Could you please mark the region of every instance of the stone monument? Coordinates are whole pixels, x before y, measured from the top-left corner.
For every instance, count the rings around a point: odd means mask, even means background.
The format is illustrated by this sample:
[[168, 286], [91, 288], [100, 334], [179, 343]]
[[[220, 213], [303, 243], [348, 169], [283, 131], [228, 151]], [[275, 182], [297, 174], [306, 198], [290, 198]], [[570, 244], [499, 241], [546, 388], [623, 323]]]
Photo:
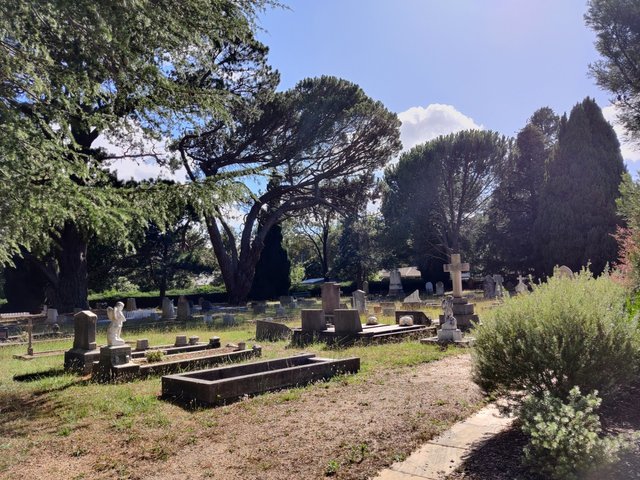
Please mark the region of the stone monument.
[[333, 315], [334, 311], [340, 308], [340, 287], [338, 283], [332, 282], [327, 282], [321, 285], [322, 309], [326, 315]]
[[496, 283], [492, 275], [488, 274], [483, 278], [483, 293], [484, 299], [491, 299], [495, 298], [496, 294]]
[[129, 298], [127, 298], [126, 304], [125, 311], [129, 311], [128, 312], [137, 310], [136, 299], [131, 297]]
[[574, 273], [568, 266], [564, 265], [559, 267], [554, 268], [554, 276], [557, 276], [561, 278], [565, 278], [574, 279], [575, 277]]
[[441, 327], [437, 333], [438, 342], [458, 342], [462, 341], [462, 332], [457, 327], [457, 322], [454, 314], [455, 302], [454, 304], [455, 297], [448, 296], [442, 300], [443, 314], [441, 317]]
[[520, 274], [517, 278], [519, 283], [516, 285], [515, 290], [517, 294], [520, 294], [528, 292], [528, 288], [526, 284], [524, 282], [525, 277], [523, 277]]
[[439, 296], [443, 296], [445, 292], [443, 282], [440, 282], [440, 281], [436, 283], [436, 295]]
[[497, 274], [492, 277], [495, 283], [495, 296], [501, 300], [504, 296], [505, 288], [503, 284], [504, 279], [501, 275]]
[[389, 285], [389, 289], [388, 296], [393, 297], [399, 297], [404, 295], [404, 293], [401, 281], [401, 276], [400, 272], [396, 267], [390, 271], [389, 276], [390, 281]]
[[123, 313], [124, 305], [122, 302], [117, 302], [115, 308], [109, 307], [107, 309], [107, 315], [111, 323], [108, 327], [107, 332], [107, 342], [108, 346], [116, 346], [125, 345], [126, 343], [120, 336], [123, 325], [126, 319]]
[[301, 312], [301, 320], [302, 324], [301, 327], [303, 331], [321, 331], [326, 330], [327, 326], [325, 316], [323, 310], [319, 309], [302, 309]]
[[362, 314], [366, 313], [367, 309], [366, 293], [362, 290], [355, 290], [352, 295], [352, 307], [360, 313]]
[[176, 314], [175, 309], [173, 303], [171, 299], [167, 297], [163, 297], [162, 302], [162, 320], [169, 320], [175, 318]]
[[421, 300], [419, 294], [419, 290], [416, 289], [413, 293], [403, 299], [403, 304], [421, 304]]
[[[455, 315], [457, 322], [457, 326], [463, 329], [468, 329], [472, 326], [472, 322], [478, 322], [478, 317], [474, 312], [474, 304], [468, 302], [466, 298], [462, 296], [462, 272], [469, 271], [470, 267], [468, 263], [461, 263], [460, 258], [460, 254], [451, 254], [451, 263], [443, 265], [444, 271], [450, 273], [453, 287], [452, 310], [452, 315]], [[446, 320], [446, 315], [440, 315], [440, 324], [443, 325]]]
[[191, 317], [191, 309], [190, 305], [188, 301], [185, 297], [180, 297], [177, 308], [177, 321], [188, 321]]
[[64, 356], [64, 370], [85, 374], [91, 373], [93, 364], [99, 357], [100, 353], [96, 343], [96, 334], [97, 316], [90, 311], [86, 310], [78, 313], [74, 315], [74, 340], [72, 349], [66, 352]]
[[434, 288], [433, 283], [429, 281], [430, 282], [426, 282], [425, 287], [425, 289], [426, 295], [430, 296], [434, 294]]
[[351, 334], [360, 332], [363, 330], [359, 314], [357, 310], [343, 309], [336, 309], [334, 312], [334, 325], [336, 334]]

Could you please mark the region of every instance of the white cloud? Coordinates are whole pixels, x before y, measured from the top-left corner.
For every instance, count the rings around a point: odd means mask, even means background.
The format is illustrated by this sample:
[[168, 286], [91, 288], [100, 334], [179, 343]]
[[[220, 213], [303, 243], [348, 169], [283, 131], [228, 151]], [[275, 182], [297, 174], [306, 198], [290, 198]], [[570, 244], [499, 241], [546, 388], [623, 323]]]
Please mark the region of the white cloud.
[[483, 129], [484, 127], [478, 124], [471, 118], [458, 111], [454, 106], [443, 104], [431, 104], [426, 107], [412, 107], [405, 111], [397, 114], [402, 123], [401, 128], [401, 140], [403, 144], [403, 149], [407, 150], [417, 145], [433, 139], [439, 136], [471, 129]]
[[617, 107], [612, 104], [603, 108], [602, 111], [605, 118], [613, 127], [616, 133], [621, 146], [621, 152], [623, 157], [626, 162], [640, 162], [640, 147], [631, 141], [626, 130], [617, 119], [618, 113]]

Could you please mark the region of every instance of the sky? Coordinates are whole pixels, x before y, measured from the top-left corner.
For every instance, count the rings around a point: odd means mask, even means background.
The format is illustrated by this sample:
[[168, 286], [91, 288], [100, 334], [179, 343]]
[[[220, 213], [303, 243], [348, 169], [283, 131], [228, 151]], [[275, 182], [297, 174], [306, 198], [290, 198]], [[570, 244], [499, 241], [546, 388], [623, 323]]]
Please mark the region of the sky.
[[[610, 122], [615, 123], [615, 112], [609, 101], [611, 95], [598, 87], [589, 75], [589, 65], [599, 58], [594, 46], [595, 34], [585, 26], [583, 16], [587, 8], [585, 0], [285, 0], [286, 8], [266, 10], [259, 18], [261, 29], [258, 38], [270, 48], [269, 63], [281, 73], [281, 89], [291, 88], [303, 78], [324, 75], [334, 75], [357, 83], [371, 97], [384, 103], [387, 108], [398, 114], [402, 122], [401, 137], [405, 148], [451, 132], [469, 128], [486, 128], [514, 137], [536, 109], [547, 105], [560, 115], [587, 96], [595, 98]], [[635, 172], [640, 166], [640, 151], [623, 143], [623, 155], [630, 170]], [[616, 125], [619, 138], [624, 131]]]

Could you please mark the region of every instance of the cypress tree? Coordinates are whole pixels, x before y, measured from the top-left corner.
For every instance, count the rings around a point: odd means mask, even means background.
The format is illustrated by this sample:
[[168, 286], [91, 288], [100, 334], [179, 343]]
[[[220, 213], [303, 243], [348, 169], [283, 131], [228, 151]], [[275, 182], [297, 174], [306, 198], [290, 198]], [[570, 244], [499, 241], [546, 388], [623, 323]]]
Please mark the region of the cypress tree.
[[287, 295], [290, 287], [290, 261], [287, 253], [282, 244], [283, 239], [281, 225], [275, 225], [270, 230], [265, 237], [265, 244], [256, 268], [250, 296], [253, 300], [262, 300], [273, 299], [283, 295]]
[[620, 220], [616, 213], [616, 199], [619, 195], [619, 186], [622, 174], [626, 171], [623, 161], [618, 140], [612, 127], [604, 118], [600, 109], [593, 99], [587, 98], [573, 108], [568, 119], [564, 115], [560, 122], [557, 145], [548, 165], [546, 182], [543, 186], [535, 229], [537, 240], [537, 249], [543, 273], [551, 274], [554, 266], [565, 264], [575, 271], [590, 262], [592, 271], [597, 274], [602, 272], [607, 262], [615, 261], [617, 254], [616, 241], [612, 236]]

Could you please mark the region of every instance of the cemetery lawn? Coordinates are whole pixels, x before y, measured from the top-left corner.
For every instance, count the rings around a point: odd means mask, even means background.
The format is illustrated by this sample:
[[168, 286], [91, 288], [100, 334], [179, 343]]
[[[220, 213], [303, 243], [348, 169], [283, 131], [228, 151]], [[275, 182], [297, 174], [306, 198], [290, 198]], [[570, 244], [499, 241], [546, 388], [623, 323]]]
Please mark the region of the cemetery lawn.
[[[62, 355], [26, 361], [14, 360], [12, 354], [25, 352], [26, 346], [0, 347], [0, 478], [25, 479], [102, 479], [113, 478], [312, 479], [317, 478], [364, 479], [410, 454], [423, 443], [483, 406], [484, 398], [470, 378], [471, 359], [467, 351], [452, 348], [447, 350], [410, 340], [404, 342], [330, 350], [320, 343], [301, 349], [287, 347], [287, 342], [262, 342], [264, 359], [293, 355], [304, 351], [335, 358], [360, 356], [362, 368], [357, 375], [337, 377], [328, 382], [260, 395], [221, 407], [192, 410], [159, 399], [160, 377], [126, 383], [101, 385], [62, 372]], [[184, 331], [124, 333], [125, 339], [148, 338], [151, 345], [172, 343], [176, 334], [200, 335], [201, 341], [218, 334], [223, 343], [245, 341], [252, 345], [256, 326], [247, 324], [232, 328], [211, 330], [196, 325]], [[69, 349], [73, 340], [35, 343], [35, 351]], [[14, 382], [14, 375], [43, 372], [41, 379]], [[105, 344], [105, 335], [99, 335], [98, 344]]]

